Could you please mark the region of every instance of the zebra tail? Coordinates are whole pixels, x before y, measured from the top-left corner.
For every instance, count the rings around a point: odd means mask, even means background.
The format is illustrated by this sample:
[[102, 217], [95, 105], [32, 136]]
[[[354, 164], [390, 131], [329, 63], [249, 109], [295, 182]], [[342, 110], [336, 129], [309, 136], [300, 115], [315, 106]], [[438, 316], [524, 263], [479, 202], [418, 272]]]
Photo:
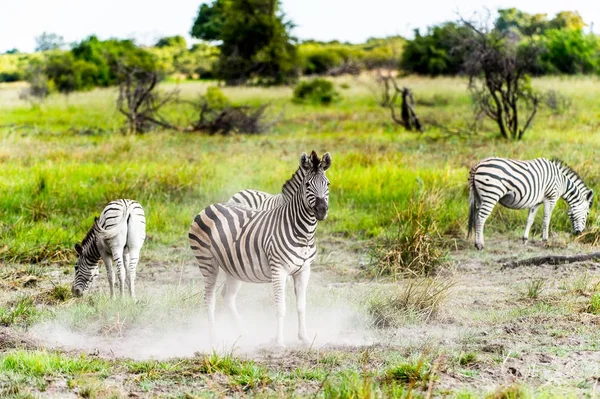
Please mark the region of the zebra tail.
[[125, 204], [125, 209], [121, 217], [114, 227], [108, 229], [104, 229], [98, 225], [99, 234], [105, 239], [109, 239], [115, 237], [123, 227], [123, 224], [127, 224], [131, 213], [131, 209], [128, 203]]
[[470, 239], [471, 234], [475, 227], [476, 218], [479, 206], [479, 199], [474, 185], [472, 181], [470, 181], [469, 200], [469, 207], [468, 226], [468, 230], [467, 239]]

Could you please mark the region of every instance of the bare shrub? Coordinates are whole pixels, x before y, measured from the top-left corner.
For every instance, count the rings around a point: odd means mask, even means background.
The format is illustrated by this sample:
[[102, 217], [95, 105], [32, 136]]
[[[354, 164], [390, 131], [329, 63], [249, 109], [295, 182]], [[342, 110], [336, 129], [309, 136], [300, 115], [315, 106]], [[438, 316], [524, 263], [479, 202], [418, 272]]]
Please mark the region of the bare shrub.
[[28, 87], [22, 90], [19, 96], [22, 100], [29, 102], [33, 106], [40, 106], [48, 96], [55, 89], [52, 81], [48, 79], [47, 75], [43, 71], [41, 65], [33, 65], [28, 70], [26, 74], [26, 80], [30, 83]]
[[554, 115], [559, 115], [563, 114], [567, 112], [571, 109], [572, 104], [572, 100], [567, 96], [556, 90], [551, 89], [544, 94], [542, 99], [544, 106], [548, 108]]
[[[536, 63], [541, 51], [542, 47], [531, 44], [524, 48], [520, 45], [518, 36], [509, 31], [501, 31], [488, 28], [485, 22], [479, 24], [461, 19], [462, 25], [469, 30], [470, 34], [462, 35], [458, 41], [457, 50], [466, 56], [464, 70], [469, 79], [469, 89], [478, 107], [485, 115], [496, 123], [502, 136], [507, 139], [520, 140], [530, 126], [536, 114], [541, 100], [539, 95], [533, 90], [528, 72]], [[524, 119], [520, 117], [523, 112], [527, 113]]]
[[[381, 106], [390, 109], [392, 120], [396, 123], [403, 126], [406, 130], [411, 131], [414, 129], [423, 133], [423, 127], [415, 111], [415, 101], [412, 91], [406, 87], [400, 88], [394, 76], [390, 73], [384, 74], [380, 71], [376, 80], [379, 89], [378, 102]], [[400, 111], [400, 119], [397, 114], [398, 98], [401, 98]]]
[[117, 106], [119, 110], [128, 120], [128, 133], [144, 133], [148, 132], [157, 126], [168, 128], [176, 128], [160, 115], [160, 111], [163, 106], [171, 102], [177, 96], [177, 92], [172, 92], [165, 95], [160, 95], [155, 91], [159, 78], [157, 71], [149, 71], [134, 67], [126, 67], [119, 64], [119, 75], [120, 79], [119, 90], [119, 95], [117, 101]]

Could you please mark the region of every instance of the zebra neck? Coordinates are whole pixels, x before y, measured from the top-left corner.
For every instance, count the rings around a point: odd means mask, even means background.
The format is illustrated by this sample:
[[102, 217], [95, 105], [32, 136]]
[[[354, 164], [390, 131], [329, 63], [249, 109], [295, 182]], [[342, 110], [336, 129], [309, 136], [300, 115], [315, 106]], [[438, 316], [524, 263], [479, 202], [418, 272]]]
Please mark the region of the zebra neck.
[[570, 207], [575, 202], [581, 198], [581, 192], [582, 188], [580, 186], [579, 181], [575, 182], [568, 176], [563, 173], [564, 182], [563, 187], [564, 192], [563, 192], [562, 196], [569, 205]]
[[81, 258], [82, 257], [88, 265], [97, 265], [101, 258], [101, 255], [97, 243], [98, 238], [97, 235], [93, 234], [88, 241], [88, 242], [83, 245]]
[[286, 181], [282, 187], [282, 195], [290, 200], [294, 195], [294, 194], [298, 192], [301, 184], [304, 178], [305, 173], [303, 169], [299, 167], [295, 173], [291, 177], [291, 178]]
[[290, 218], [291, 225], [294, 231], [295, 236], [300, 239], [306, 239], [307, 243], [313, 240], [316, 232], [317, 222], [314, 212], [306, 203], [302, 190], [298, 190], [292, 201], [291, 201], [286, 205], [289, 209], [287, 213]]

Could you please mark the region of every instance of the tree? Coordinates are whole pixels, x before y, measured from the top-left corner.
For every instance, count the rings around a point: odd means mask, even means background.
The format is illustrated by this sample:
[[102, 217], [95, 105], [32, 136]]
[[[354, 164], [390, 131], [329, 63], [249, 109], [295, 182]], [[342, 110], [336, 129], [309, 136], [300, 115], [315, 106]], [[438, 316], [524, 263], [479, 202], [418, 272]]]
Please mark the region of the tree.
[[36, 44], [35, 51], [43, 52], [43, 51], [59, 49], [65, 45], [64, 38], [61, 36], [54, 33], [50, 33], [44, 32], [39, 36], [35, 38]]
[[452, 22], [448, 22], [428, 29], [428, 31], [425, 35], [421, 35], [418, 29], [415, 32], [415, 38], [407, 43], [403, 50], [401, 60], [401, 66], [405, 71], [425, 75], [454, 75], [459, 73], [464, 61], [464, 55], [460, 50], [458, 42], [462, 36], [470, 34], [468, 30]]
[[[462, 38], [461, 49], [467, 56], [464, 66], [464, 70], [469, 78], [469, 88], [480, 111], [496, 123], [502, 137], [508, 139], [521, 140], [536, 114], [540, 99], [538, 95], [532, 89], [528, 72], [537, 61], [542, 48], [532, 44], [526, 47], [519, 45], [519, 37], [513, 33], [496, 29], [488, 30], [484, 27], [478, 27], [469, 21], [461, 20], [464, 27], [470, 30], [473, 34]], [[520, 118], [520, 112], [527, 112], [528, 116], [524, 120]]]
[[297, 58], [295, 40], [290, 34], [293, 24], [285, 19], [284, 15], [280, 12], [280, 0], [214, 0], [211, 5], [202, 4], [191, 32], [192, 36], [204, 40], [221, 42], [219, 46], [221, 54], [217, 63], [217, 77], [225, 80], [227, 84], [242, 84], [256, 77], [263, 84], [281, 84], [293, 79], [297, 74]]
[[166, 47], [175, 47], [185, 49], [187, 48], [187, 44], [185, 38], [180, 35], [175, 35], [177, 36], [165, 37], [161, 38], [155, 45], [155, 47], [161, 48]]

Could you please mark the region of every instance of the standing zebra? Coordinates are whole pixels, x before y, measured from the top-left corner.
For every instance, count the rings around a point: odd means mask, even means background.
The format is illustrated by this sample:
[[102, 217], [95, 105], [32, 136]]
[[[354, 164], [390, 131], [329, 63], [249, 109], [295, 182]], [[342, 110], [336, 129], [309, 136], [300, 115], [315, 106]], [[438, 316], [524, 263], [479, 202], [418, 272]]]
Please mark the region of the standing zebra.
[[486, 219], [488, 218], [497, 202], [508, 208], [515, 209], [529, 208], [529, 214], [522, 241], [527, 242], [530, 229], [534, 221], [536, 213], [540, 205], [544, 204], [543, 230], [542, 239], [547, 242], [550, 219], [552, 212], [559, 198], [564, 198], [569, 206], [569, 214], [575, 234], [579, 234], [583, 231], [593, 200], [593, 190], [587, 188], [582, 180], [576, 173], [560, 160], [551, 160], [540, 158], [528, 161], [523, 161], [498, 158], [488, 158], [481, 161], [471, 169], [469, 177], [470, 199], [468, 237], [475, 228], [475, 247], [479, 250], [483, 250], [484, 246], [483, 230]]
[[305, 174], [305, 170], [301, 165], [288, 181], [282, 186], [282, 193], [274, 195], [264, 192], [251, 189], [246, 189], [239, 192], [232, 196], [228, 202], [234, 204], [244, 205], [254, 209], [263, 210], [267, 210], [281, 205], [290, 200], [304, 179]]
[[305, 322], [306, 290], [310, 274], [310, 266], [316, 256], [315, 233], [318, 221], [324, 220], [328, 214], [329, 184], [325, 172], [331, 165], [330, 153], [326, 153], [321, 160], [313, 150], [310, 157], [303, 153], [300, 158], [300, 166], [304, 171], [300, 185], [293, 177], [284, 186], [282, 191], [287, 200], [270, 210], [259, 210], [232, 203], [210, 205], [196, 216], [190, 228], [189, 237], [190, 244], [198, 263], [205, 282], [205, 303], [207, 308], [212, 340], [216, 338], [214, 323], [216, 281], [221, 267], [226, 273], [224, 296], [226, 305], [239, 323], [235, 298], [242, 282], [261, 283], [271, 283], [273, 287], [278, 325], [276, 340], [278, 345], [283, 346], [283, 323], [286, 311], [285, 298], [285, 282], [290, 274], [294, 280], [298, 317], [298, 338], [304, 342], [308, 342]]
[[119, 199], [111, 202], [105, 207], [100, 216], [95, 218], [93, 226], [88, 232], [81, 244], [76, 244], [75, 249], [78, 255], [78, 259], [75, 268], [75, 277], [72, 287], [73, 295], [79, 297], [88, 289], [99, 274], [98, 263], [102, 258], [106, 266], [111, 298], [115, 299], [114, 284], [115, 275], [112, 266], [114, 260], [120, 287], [120, 296], [124, 296], [125, 277], [126, 275], [131, 297], [135, 299], [135, 287], [134, 283], [140, 251], [145, 240], [145, 232], [146, 224], [144, 210], [138, 202], [126, 199]]

